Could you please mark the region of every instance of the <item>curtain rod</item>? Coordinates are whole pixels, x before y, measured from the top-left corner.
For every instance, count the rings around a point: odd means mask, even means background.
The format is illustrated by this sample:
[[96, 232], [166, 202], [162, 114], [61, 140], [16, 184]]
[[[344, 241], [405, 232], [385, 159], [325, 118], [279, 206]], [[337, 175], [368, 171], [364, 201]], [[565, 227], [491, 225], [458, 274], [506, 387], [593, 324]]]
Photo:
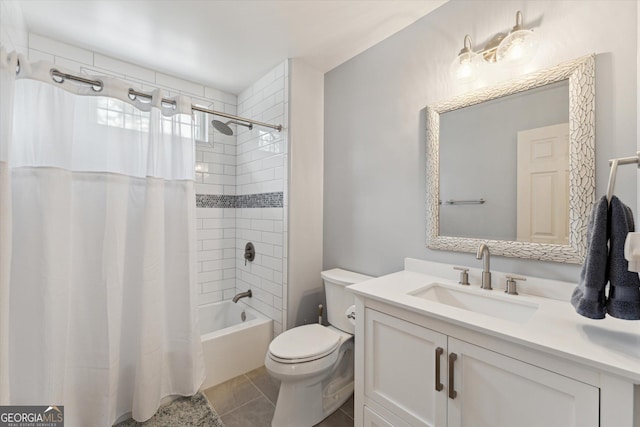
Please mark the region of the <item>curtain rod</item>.
[[[71, 80], [91, 86], [94, 91], [98, 92], [102, 90], [103, 86], [103, 82], [99, 80], [92, 80], [82, 77], [64, 73], [52, 67], [50, 74], [54, 82], [58, 83], [62, 83], [66, 80]], [[230, 119], [249, 123], [264, 127], [272, 128], [280, 132], [282, 131], [282, 125], [275, 125], [254, 120], [197, 106], [192, 104], [191, 107], [192, 111], [197, 111]], [[128, 92], [130, 97], [139, 97], [147, 99], [152, 99], [152, 95], [134, 90], [131, 87]], [[177, 101], [165, 98], [161, 98], [161, 102], [167, 104], [175, 106]]]

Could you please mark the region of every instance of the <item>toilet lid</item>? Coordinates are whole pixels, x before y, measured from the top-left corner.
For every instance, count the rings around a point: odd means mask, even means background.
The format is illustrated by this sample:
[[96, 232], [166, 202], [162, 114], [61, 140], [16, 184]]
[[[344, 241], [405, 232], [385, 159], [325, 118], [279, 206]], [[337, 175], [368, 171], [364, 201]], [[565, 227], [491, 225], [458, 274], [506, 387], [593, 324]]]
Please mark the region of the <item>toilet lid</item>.
[[307, 359], [315, 357], [320, 357], [332, 352], [338, 345], [340, 340], [340, 335], [336, 332], [319, 324], [310, 324], [293, 328], [282, 333], [271, 342], [269, 346], [269, 352], [278, 358], [283, 359]]

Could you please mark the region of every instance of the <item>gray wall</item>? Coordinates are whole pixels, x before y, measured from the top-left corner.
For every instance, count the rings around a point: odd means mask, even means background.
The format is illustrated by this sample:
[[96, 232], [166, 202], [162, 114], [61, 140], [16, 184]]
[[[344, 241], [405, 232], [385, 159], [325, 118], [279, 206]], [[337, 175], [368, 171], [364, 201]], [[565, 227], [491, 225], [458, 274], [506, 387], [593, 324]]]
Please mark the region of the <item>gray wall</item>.
[[[452, 0], [424, 18], [326, 74], [325, 86], [324, 268], [340, 267], [373, 275], [380, 275], [403, 269], [404, 256], [472, 266], [480, 265], [473, 254], [428, 250], [425, 244], [425, 106], [482, 85], [492, 84], [523, 73], [545, 68], [593, 52], [597, 53], [596, 66], [596, 176], [598, 197], [606, 191], [609, 158], [633, 155], [636, 151], [637, 1], [458, 1]], [[494, 35], [511, 27], [517, 10], [523, 11], [525, 26], [533, 26], [541, 38], [540, 50], [534, 60], [523, 69], [494, 69], [482, 81], [466, 86], [455, 84], [449, 76], [449, 65], [461, 47], [465, 33], [482, 43]], [[580, 266], [497, 257], [493, 257], [492, 269], [577, 282]], [[619, 169], [616, 192], [623, 201], [636, 210], [636, 169], [628, 165]]]

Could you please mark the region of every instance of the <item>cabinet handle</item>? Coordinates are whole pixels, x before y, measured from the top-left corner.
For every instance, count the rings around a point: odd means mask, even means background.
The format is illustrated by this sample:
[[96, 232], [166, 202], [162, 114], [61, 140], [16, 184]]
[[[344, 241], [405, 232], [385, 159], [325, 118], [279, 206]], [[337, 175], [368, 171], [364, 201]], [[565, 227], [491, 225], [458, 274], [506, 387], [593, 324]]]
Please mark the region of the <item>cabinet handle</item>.
[[454, 388], [454, 363], [457, 359], [457, 355], [454, 353], [450, 353], [449, 356], [449, 380], [448, 378], [449, 386], [449, 398], [453, 400], [457, 397], [457, 393]]
[[439, 347], [438, 346], [435, 350], [435, 389], [436, 391], [440, 391], [443, 389], [443, 385], [440, 381], [440, 359], [443, 353], [443, 348]]

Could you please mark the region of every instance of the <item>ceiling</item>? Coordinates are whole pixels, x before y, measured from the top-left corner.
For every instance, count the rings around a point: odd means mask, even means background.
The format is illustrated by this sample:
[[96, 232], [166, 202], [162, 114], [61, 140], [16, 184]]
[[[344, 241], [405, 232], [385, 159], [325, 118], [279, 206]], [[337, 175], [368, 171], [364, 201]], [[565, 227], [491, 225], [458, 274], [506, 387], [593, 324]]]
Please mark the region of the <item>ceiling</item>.
[[273, 67], [287, 58], [302, 58], [322, 72], [326, 72], [416, 21], [448, 0], [127, 0], [22, 0], [20, 3], [29, 31], [67, 43], [236, 94], [240, 92]]

